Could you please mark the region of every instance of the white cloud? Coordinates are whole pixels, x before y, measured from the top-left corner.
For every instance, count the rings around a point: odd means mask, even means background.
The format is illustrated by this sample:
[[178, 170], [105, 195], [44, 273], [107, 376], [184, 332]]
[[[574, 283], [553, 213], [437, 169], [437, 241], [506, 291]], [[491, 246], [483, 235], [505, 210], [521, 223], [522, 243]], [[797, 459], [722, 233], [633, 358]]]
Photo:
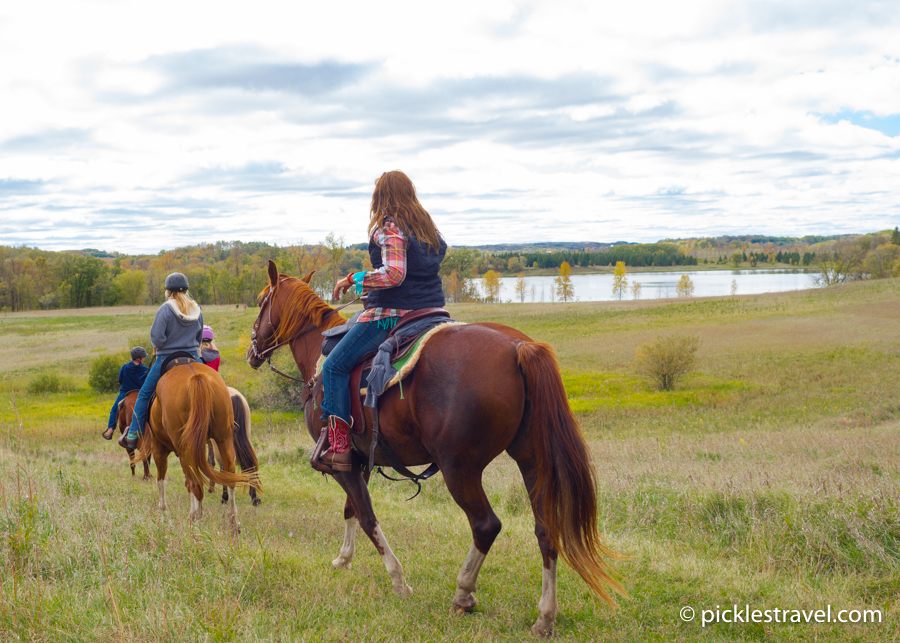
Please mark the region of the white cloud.
[[900, 64], [893, 47], [900, 37], [898, 14], [885, 3], [797, 2], [573, 2], [343, 3], [235, 2], [146, 2], [60, 1], [12, 4], [0, 10], [0, 241], [52, 248], [86, 245], [121, 250], [152, 249], [225, 238], [279, 242], [320, 239], [332, 229], [350, 242], [363, 240], [372, 182], [383, 170], [401, 168], [416, 181], [425, 202], [452, 243], [549, 240], [638, 240], [739, 231], [798, 234], [876, 229], [896, 225], [899, 141], [877, 130], [900, 110]]

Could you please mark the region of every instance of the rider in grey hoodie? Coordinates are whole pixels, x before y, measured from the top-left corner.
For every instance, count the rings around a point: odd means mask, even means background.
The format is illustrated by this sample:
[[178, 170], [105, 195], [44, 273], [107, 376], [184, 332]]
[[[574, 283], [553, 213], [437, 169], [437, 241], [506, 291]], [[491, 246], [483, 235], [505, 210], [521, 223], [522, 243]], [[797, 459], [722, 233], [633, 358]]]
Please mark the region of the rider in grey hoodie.
[[141, 388], [135, 404], [132, 421], [128, 431], [118, 443], [125, 448], [136, 448], [139, 436], [143, 434], [149, 410], [149, 401], [161, 376], [161, 366], [166, 357], [177, 351], [185, 351], [191, 354], [197, 359], [202, 336], [203, 320], [200, 306], [187, 295], [188, 281], [182, 273], [172, 273], [167, 278], [165, 284], [167, 299], [158, 309], [151, 327], [151, 341], [156, 354], [155, 360]]

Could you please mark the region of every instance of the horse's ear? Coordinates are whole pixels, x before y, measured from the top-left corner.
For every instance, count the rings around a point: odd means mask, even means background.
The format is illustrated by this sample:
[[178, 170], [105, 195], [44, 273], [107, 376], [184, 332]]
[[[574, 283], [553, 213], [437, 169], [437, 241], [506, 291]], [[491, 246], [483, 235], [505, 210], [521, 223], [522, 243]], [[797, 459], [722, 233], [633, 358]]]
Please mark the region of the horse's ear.
[[274, 261], [270, 259], [268, 262], [268, 275], [271, 287], [273, 288], [277, 286], [279, 274], [276, 265]]
[[308, 285], [309, 285], [311, 279], [316, 272], [317, 270], [314, 269], [304, 277], [300, 279], [300, 280]]

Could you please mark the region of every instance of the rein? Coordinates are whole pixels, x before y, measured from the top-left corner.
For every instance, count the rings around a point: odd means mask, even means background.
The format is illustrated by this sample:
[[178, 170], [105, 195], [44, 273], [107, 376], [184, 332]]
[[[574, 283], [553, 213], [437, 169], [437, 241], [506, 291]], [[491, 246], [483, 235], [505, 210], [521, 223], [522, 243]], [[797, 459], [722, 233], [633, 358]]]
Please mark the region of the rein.
[[[282, 372], [273, 365], [271, 361], [272, 354], [279, 348], [294, 341], [304, 335], [318, 328], [315, 324], [310, 323], [300, 331], [289, 339], [283, 340], [260, 352], [257, 345], [257, 338], [261, 315], [257, 320], [251, 332], [251, 345], [253, 356], [258, 359], [265, 358], [271, 371], [281, 376], [294, 381], [306, 383], [305, 381]], [[332, 309], [326, 314], [326, 318], [330, 317], [345, 308], [361, 300], [364, 296], [360, 296], [347, 303]], [[261, 309], [274, 302], [274, 295], [277, 289], [272, 287], [262, 303]], [[271, 306], [266, 310], [267, 316], [266, 322], [270, 328], [275, 328], [271, 322]], [[281, 279], [279, 283], [285, 280]]]

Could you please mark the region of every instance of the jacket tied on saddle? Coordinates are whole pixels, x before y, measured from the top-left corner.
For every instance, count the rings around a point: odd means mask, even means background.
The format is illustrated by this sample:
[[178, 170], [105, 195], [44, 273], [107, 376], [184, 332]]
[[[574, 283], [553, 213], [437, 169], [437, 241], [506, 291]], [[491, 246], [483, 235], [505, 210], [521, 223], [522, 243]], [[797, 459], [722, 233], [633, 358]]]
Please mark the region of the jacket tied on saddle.
[[[419, 318], [411, 319], [407, 322], [399, 324], [379, 347], [373, 359], [372, 366], [367, 378], [365, 405], [371, 408], [376, 408], [378, 398], [397, 378], [399, 372], [393, 362], [402, 346], [409, 346], [410, 341], [424, 335], [435, 327], [446, 324], [459, 325], [444, 311]], [[333, 350], [342, 338], [358, 320], [363, 311], [360, 311], [342, 325], [323, 331], [324, 340], [322, 350], [323, 357], [327, 357]], [[414, 356], [420, 346], [416, 346], [406, 355]]]

